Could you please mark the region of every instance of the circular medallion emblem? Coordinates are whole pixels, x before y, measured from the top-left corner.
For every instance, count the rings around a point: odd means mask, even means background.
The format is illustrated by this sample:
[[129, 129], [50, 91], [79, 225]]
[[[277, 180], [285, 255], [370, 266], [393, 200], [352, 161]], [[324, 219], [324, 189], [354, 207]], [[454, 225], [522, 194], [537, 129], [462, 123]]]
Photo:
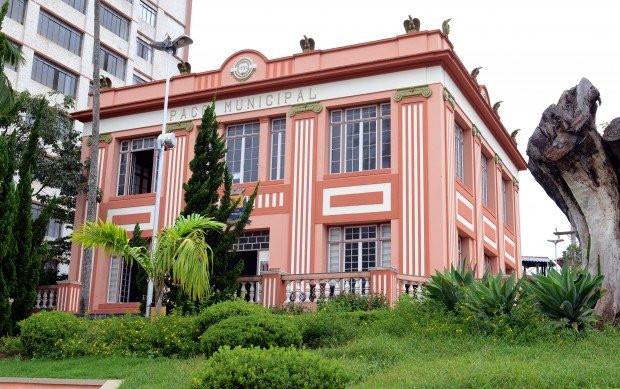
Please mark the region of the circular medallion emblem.
[[231, 70], [231, 73], [236, 80], [241, 81], [247, 80], [253, 73], [257, 65], [248, 58], [243, 58], [239, 59]]

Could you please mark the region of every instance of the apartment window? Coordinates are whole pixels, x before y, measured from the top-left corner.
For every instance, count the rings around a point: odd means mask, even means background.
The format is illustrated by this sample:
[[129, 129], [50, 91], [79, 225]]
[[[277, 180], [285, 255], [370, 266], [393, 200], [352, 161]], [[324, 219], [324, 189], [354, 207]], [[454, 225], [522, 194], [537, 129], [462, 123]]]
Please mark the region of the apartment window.
[[[4, 63], [4, 68], [6, 69], [10, 69], [14, 71], [17, 71], [17, 67], [18, 65], [17, 63], [13, 64], [11, 64], [7, 62]], [[21, 46], [11, 41], [7, 40], [7, 42], [15, 48], [21, 51]]]
[[483, 153], [481, 156], [481, 182], [482, 190], [481, 188], [482, 194], [482, 201], [483, 205], [487, 206], [489, 202], [488, 183], [488, 160]]
[[125, 261], [123, 257], [111, 257], [110, 260], [108, 288], [107, 301], [109, 303], [121, 303], [138, 302], [142, 300], [142, 297], [139, 292], [137, 284], [137, 278], [138, 266], [136, 262], [133, 262], [131, 266]]
[[[26, 0], [9, 0], [9, 4], [7, 16], [21, 24], [23, 24], [25, 14], [26, 6]], [[6, 0], [0, 2], [0, 6], [7, 2]]]
[[86, 2], [88, 0], [61, 0], [64, 2], [82, 13], [84, 13], [85, 12]]
[[253, 182], [258, 180], [258, 163], [259, 141], [259, 122], [228, 126], [227, 131], [227, 146], [226, 163], [232, 174], [234, 183]]
[[153, 52], [153, 51], [152, 47], [148, 43], [143, 40], [139, 38], [137, 40], [137, 55], [141, 58], [149, 62], [152, 62]]
[[123, 80], [125, 79], [126, 61], [124, 58], [101, 46], [100, 64], [101, 68], [111, 74]]
[[286, 119], [282, 118], [272, 120], [271, 127], [271, 173], [270, 178], [273, 180], [284, 179], [285, 149], [285, 139]]
[[154, 192], [154, 180], [156, 169], [156, 154], [155, 147], [156, 137], [128, 140], [121, 142], [117, 191], [117, 196], [128, 195], [150, 193]]
[[77, 55], [81, 55], [81, 51], [83, 34], [79, 31], [75, 29], [46, 12], [42, 11], [40, 13], [38, 28], [38, 33], [43, 36], [56, 43], [62, 47]]
[[390, 266], [391, 262], [391, 228], [390, 224], [347, 227], [333, 227], [328, 230], [328, 268], [329, 272], [350, 272], [367, 271], [371, 268], [378, 266]]
[[120, 15], [116, 12], [101, 3], [100, 18], [101, 22], [101, 26], [102, 26], [123, 39], [126, 40], [128, 39], [129, 26], [129, 21], [124, 17]]
[[484, 258], [484, 272], [488, 274], [492, 274], [492, 265], [491, 258], [487, 255], [485, 253]]
[[330, 119], [330, 172], [334, 173], [359, 171], [390, 167], [391, 163], [390, 147], [391, 141], [390, 104], [385, 104], [331, 111]]
[[67, 96], [75, 97], [77, 82], [77, 76], [76, 76], [45, 60], [35, 55], [34, 58], [31, 77], [34, 80]]
[[457, 256], [459, 263], [464, 260], [463, 249], [463, 239], [462, 237], [457, 235]]
[[[48, 223], [47, 229], [46, 230], [45, 237], [51, 239], [57, 239], [62, 237], [62, 229], [63, 223], [56, 219], [51, 218]], [[31, 212], [32, 220], [35, 220], [39, 218], [43, 210], [43, 206], [36, 204], [31, 204]]]
[[156, 22], [156, 20], [157, 10], [152, 7], [144, 2], [142, 1], [141, 0], [140, 7], [140, 15], [141, 19], [147, 23], [152, 26], [155, 26]]
[[148, 82], [147, 80], [135, 74], [133, 74], [133, 84], [139, 84], [143, 83]]
[[511, 224], [510, 212], [511, 208], [510, 200], [511, 202], [510, 185], [507, 179], [502, 179], [502, 185], [503, 207], [503, 219], [506, 226]]
[[457, 178], [463, 183], [465, 175], [464, 160], [464, 132], [460, 125], [459, 125], [455, 121], [455, 173]]

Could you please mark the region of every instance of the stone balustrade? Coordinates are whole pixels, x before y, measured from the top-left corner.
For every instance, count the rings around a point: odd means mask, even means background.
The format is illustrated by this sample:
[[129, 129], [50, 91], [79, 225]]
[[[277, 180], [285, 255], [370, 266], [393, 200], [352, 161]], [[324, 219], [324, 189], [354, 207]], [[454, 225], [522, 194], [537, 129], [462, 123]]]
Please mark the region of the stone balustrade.
[[355, 273], [355, 276], [346, 275], [334, 274], [329, 278], [319, 278], [312, 280], [304, 279], [286, 280], [286, 298], [284, 303], [294, 303], [315, 302], [320, 299], [326, 299], [336, 297], [341, 294], [350, 293], [358, 295], [369, 295], [371, 290], [370, 283], [370, 278], [368, 273]]
[[244, 298], [246, 301], [255, 303], [260, 304], [261, 300], [261, 276], [255, 277], [243, 277], [239, 278], [239, 287], [236, 292], [235, 297], [240, 298]]
[[53, 310], [56, 308], [57, 296], [57, 285], [46, 285], [42, 286], [38, 286], [36, 290], [36, 298], [35, 303], [34, 310]]

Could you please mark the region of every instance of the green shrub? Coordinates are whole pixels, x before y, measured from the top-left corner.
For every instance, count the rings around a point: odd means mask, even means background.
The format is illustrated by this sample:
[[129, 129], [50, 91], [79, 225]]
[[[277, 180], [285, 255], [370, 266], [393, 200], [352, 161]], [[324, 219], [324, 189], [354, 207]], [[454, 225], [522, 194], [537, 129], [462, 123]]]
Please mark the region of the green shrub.
[[216, 353], [207, 361], [205, 366], [193, 380], [192, 388], [277, 388], [281, 389], [292, 388], [344, 388], [351, 379], [351, 375], [340, 362], [326, 359], [307, 351], [301, 350], [277, 348], [264, 349], [256, 348], [238, 348], [232, 349], [225, 347]]
[[15, 357], [23, 355], [24, 353], [23, 347], [19, 338], [20, 337], [4, 337], [0, 339], [0, 359], [2, 355], [10, 357]]
[[125, 315], [126, 316], [88, 321], [88, 329], [79, 337], [74, 337], [64, 342], [62, 349], [63, 355], [72, 357], [85, 355], [108, 356], [112, 355], [119, 356], [178, 357], [189, 357], [200, 353], [199, 338], [200, 328], [195, 317], [172, 316], [161, 316], [150, 319], [139, 316]]
[[322, 312], [343, 312], [366, 311], [380, 309], [385, 309], [389, 306], [387, 300], [383, 295], [359, 295], [352, 293], [343, 293], [337, 296], [327, 299], [321, 299], [317, 301], [318, 310]]
[[510, 312], [517, 303], [517, 299], [522, 287], [524, 279], [516, 280], [516, 274], [514, 273], [507, 279], [503, 281], [503, 275], [500, 271], [495, 277], [490, 276], [484, 278], [482, 282], [477, 281], [470, 285], [470, 292], [464, 302], [467, 307], [478, 315], [484, 317], [510, 314]]
[[589, 323], [598, 320], [594, 310], [595, 305], [605, 292], [601, 288], [604, 276], [600, 275], [593, 278], [587, 269], [571, 269], [567, 264], [559, 272], [552, 268], [547, 275], [534, 275], [528, 287], [535, 297], [538, 305], [545, 314], [551, 318], [562, 321], [575, 330], [581, 330]]
[[246, 302], [240, 298], [235, 300], [225, 301], [211, 306], [201, 312], [198, 316], [198, 322], [201, 329], [201, 333], [209, 327], [221, 321], [231, 317], [255, 315], [260, 314], [270, 314], [269, 310], [260, 305]]
[[229, 346], [233, 347], [238, 346], [246, 347], [253, 346], [268, 348], [274, 346], [286, 347], [293, 346], [301, 346], [302, 340], [301, 333], [289, 317], [278, 315], [268, 315], [261, 314], [257, 315], [232, 317], [221, 321], [209, 327], [204, 333], [201, 338], [201, 344], [203, 352], [208, 356], [214, 353], [222, 346]]
[[311, 348], [334, 347], [350, 341], [362, 335], [362, 329], [366, 330], [383, 315], [389, 311], [378, 311], [342, 312], [335, 312], [331, 313], [322, 311], [317, 313], [295, 316], [294, 320], [301, 332], [304, 346]]
[[56, 358], [63, 356], [62, 345], [70, 339], [81, 336], [85, 329], [84, 321], [71, 314], [58, 311], [50, 311], [37, 313], [18, 323], [20, 330], [20, 339], [24, 352], [26, 356]]

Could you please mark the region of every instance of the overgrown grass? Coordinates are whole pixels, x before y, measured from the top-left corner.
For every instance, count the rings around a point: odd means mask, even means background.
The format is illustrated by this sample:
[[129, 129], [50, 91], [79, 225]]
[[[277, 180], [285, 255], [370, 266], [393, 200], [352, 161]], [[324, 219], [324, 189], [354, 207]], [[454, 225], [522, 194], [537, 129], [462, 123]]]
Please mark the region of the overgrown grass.
[[112, 357], [105, 358], [88, 357], [55, 360], [28, 360], [8, 359], [0, 360], [0, 376], [7, 377], [64, 378], [99, 379], [124, 379], [123, 388], [187, 388], [195, 371], [204, 365], [205, 359], [201, 358], [189, 359], [143, 358], [134, 358]]

